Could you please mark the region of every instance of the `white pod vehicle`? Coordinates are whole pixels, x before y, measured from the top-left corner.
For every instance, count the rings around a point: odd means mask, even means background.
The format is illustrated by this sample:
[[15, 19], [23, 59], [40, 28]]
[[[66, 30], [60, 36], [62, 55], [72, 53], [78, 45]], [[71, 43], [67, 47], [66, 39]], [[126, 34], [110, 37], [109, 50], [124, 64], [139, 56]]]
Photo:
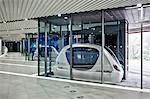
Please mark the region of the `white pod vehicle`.
[[[99, 81], [100, 83], [101, 77], [101, 66], [101, 46], [92, 44], [74, 44], [72, 45], [73, 51], [73, 64], [72, 71], [73, 79], [82, 80], [95, 81]], [[123, 77], [123, 73], [124, 73], [120, 63], [112, 51], [107, 48], [107, 51], [105, 47], [104, 51], [103, 76], [105, 82], [111, 82], [116, 83], [121, 82], [121, 81]], [[58, 77], [69, 78], [70, 76], [70, 46], [68, 45], [69, 46], [65, 46], [60, 52], [56, 59], [56, 63], [53, 68], [53, 70], [54, 76]]]

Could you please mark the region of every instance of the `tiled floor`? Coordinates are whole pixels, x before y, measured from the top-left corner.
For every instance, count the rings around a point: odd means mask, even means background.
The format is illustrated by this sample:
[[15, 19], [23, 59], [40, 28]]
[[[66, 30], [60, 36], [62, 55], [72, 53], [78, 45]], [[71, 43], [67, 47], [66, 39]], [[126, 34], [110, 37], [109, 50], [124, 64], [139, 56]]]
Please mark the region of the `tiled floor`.
[[12, 72], [17, 73], [28, 74], [33, 75], [31, 74], [36, 74], [37, 72], [37, 67], [33, 67], [21, 66], [22, 65], [18, 66], [14, 66], [10, 64], [8, 65], [9, 64], [5, 64], [1, 65], [0, 63], [0, 71]]
[[[108, 88], [84, 85], [82, 84], [78, 84], [66, 82], [62, 82], [50, 80], [42, 79], [43, 78], [31, 77], [30, 75], [37, 72], [34, 66], [38, 66], [36, 64], [38, 63], [34, 62], [30, 62], [32, 63], [26, 61], [22, 58], [16, 57], [12, 61], [12, 57], [17, 56], [19, 54], [14, 55], [14, 53], [11, 57], [11, 55], [3, 59], [0, 59], [0, 71], [5, 71], [0, 73], [0, 99], [149, 99], [150, 95], [150, 93], [142, 92], [130, 91], [118, 89]], [[16, 75], [12, 73], [17, 73], [29, 75], [30, 76]], [[4, 72], [12, 72], [14, 72], [9, 74]]]
[[59, 82], [55, 81], [47, 80], [36, 78], [25, 77], [12, 75], [2, 74], [0, 72], [0, 99], [134, 99], [149, 99], [150, 95], [150, 93], [138, 92], [124, 90], [105, 88], [92, 86], [76, 84], [64, 82]]
[[30, 74], [33, 74], [37, 73], [37, 61], [29, 61], [25, 60], [24, 56], [23, 56], [19, 53], [7, 53], [9, 54], [5, 57], [0, 58], [0, 71], [12, 72], [17, 73], [28, 74], [32, 75]]

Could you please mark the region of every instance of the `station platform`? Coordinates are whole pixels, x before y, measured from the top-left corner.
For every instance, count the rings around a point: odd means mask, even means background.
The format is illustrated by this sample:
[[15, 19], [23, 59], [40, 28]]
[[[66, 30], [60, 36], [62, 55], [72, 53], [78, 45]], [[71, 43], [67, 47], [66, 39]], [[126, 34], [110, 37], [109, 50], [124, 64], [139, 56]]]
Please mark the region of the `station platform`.
[[[34, 75], [37, 71], [36, 72], [37, 66], [36, 68], [37, 64], [36, 62], [31, 62], [25, 61], [21, 55], [22, 54], [16, 53], [11, 53], [6, 57], [0, 60], [0, 99], [132, 99], [130, 98], [139, 99], [150, 99], [147, 97], [150, 97], [150, 93], [145, 91], [135, 90], [129, 90], [125, 89], [113, 88], [102, 86], [101, 85], [102, 84], [93, 84], [88, 82], [84, 84], [84, 82], [80, 83], [80, 81], [59, 80], [56, 79], [58, 78], [43, 77]], [[99, 85], [101, 86], [97, 86], [97, 85]], [[13, 60], [14, 57], [14, 62]]]

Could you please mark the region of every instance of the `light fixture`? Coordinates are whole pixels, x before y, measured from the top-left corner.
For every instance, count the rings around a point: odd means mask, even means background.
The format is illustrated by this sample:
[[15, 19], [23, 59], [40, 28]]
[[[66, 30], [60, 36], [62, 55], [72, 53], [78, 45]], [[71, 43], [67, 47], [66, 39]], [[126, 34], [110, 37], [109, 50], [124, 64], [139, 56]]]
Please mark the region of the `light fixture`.
[[64, 17], [65, 20], [69, 19], [67, 18], [69, 17]]
[[94, 28], [90, 28], [95, 31], [97, 29]]
[[142, 7], [142, 4], [140, 3], [136, 5], [138, 6], [136, 7]]
[[141, 3], [140, 3], [138, 4], [137, 5], [139, 12], [140, 10], [141, 16], [140, 14], [141, 18], [141, 22], [143, 19], [143, 8]]
[[58, 14], [58, 17], [61, 17], [61, 14]]
[[141, 11], [142, 9], [142, 4], [137, 4], [138, 10]]
[[54, 28], [57, 28], [57, 26], [54, 26]]
[[26, 18], [23, 20], [27, 21], [29, 19]]
[[3, 21], [3, 23], [6, 23], [6, 21]]

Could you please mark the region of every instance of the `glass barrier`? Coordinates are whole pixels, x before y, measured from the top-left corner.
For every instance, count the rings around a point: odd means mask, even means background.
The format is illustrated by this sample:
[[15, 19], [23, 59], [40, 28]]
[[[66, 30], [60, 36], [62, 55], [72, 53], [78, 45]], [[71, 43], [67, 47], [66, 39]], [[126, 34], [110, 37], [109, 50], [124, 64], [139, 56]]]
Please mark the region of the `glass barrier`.
[[[131, 28], [129, 32], [129, 20], [125, 14], [126, 13], [130, 13], [132, 10], [135, 14], [138, 9], [129, 9], [122, 8], [118, 9], [110, 9], [99, 11], [82, 12], [82, 13], [67, 14], [59, 16], [53, 16], [49, 17], [39, 18], [39, 39], [38, 43], [39, 49], [38, 53], [39, 61], [39, 74], [41, 75], [55, 77], [66, 78], [70, 79], [102, 83], [121, 86], [135, 87], [140, 88], [141, 86], [141, 65], [140, 61], [141, 57], [141, 47], [140, 43], [141, 39], [139, 33], [134, 33]], [[144, 66], [143, 75], [144, 79], [143, 83], [145, 87], [149, 88], [148, 85], [148, 68], [147, 66], [149, 58], [148, 47], [147, 45], [143, 45], [144, 47], [143, 51], [144, 61]], [[148, 34], [144, 33], [144, 42], [147, 42]], [[131, 25], [135, 26], [135, 24], [130, 24]]]
[[[143, 47], [143, 51], [142, 49], [143, 55], [142, 54], [143, 58], [143, 66], [142, 64], [143, 68], [142, 70], [143, 74], [142, 72], [143, 76], [143, 88], [146, 89], [150, 89], [150, 65], [149, 67], [150, 61], [150, 38], [149, 40], [150, 34], [149, 25], [150, 23], [148, 22], [143, 22], [141, 27], [142, 29], [142, 39], [143, 37], [142, 41], [143, 45], [142, 43]], [[137, 71], [139, 71], [139, 75], [141, 73], [141, 69]], [[150, 7], [146, 8], [144, 9], [146, 10], [150, 8]], [[138, 34], [141, 35], [141, 33]], [[147, 19], [142, 19], [145, 20]]]
[[101, 36], [101, 25], [102, 27], [101, 20], [101, 12], [86, 12], [88, 13], [84, 13], [80, 14], [80, 16], [76, 14], [72, 17], [73, 22], [72, 29], [73, 36], [72, 43], [72, 52], [73, 56], [72, 57], [72, 61], [70, 58], [71, 49], [69, 46], [66, 50], [65, 48], [65, 52], [67, 59], [68, 64], [69, 66], [71, 60], [72, 62], [72, 76], [74, 80], [78, 80], [96, 82], [101, 82], [101, 41], [102, 43]]

